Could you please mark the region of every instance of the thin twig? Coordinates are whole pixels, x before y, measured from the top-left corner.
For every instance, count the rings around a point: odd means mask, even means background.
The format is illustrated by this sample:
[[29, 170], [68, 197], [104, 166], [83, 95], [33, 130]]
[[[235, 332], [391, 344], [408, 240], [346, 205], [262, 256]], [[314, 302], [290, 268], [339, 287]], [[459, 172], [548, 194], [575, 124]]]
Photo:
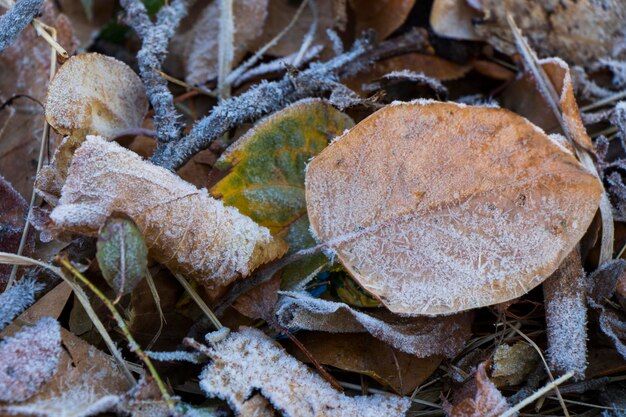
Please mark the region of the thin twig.
[[171, 413], [177, 415], [178, 411], [175, 403], [168, 390], [149, 357], [143, 351], [130, 332], [124, 320], [110, 300], [94, 285], [73, 266], [67, 257], [57, 255], [55, 258], [66, 269], [93, 292], [103, 303], [113, 316], [118, 326], [126, 338], [130, 348], [140, 359], [146, 366], [157, 385], [163, 399], [166, 403]]
[[570, 371], [557, 379], [549, 383], [537, 391], [533, 394], [509, 409], [505, 412], [500, 415], [500, 417], [509, 417], [515, 415], [519, 411], [536, 400], [557, 387], [564, 382], [574, 376], [574, 372]]
[[208, 306], [191, 286], [186, 279], [179, 274], [174, 273], [174, 275], [178, 281], [211, 322], [216, 329], [218, 330], [224, 327], [216, 316]]
[[219, 0], [220, 8], [219, 26], [218, 47], [218, 95], [220, 100], [230, 97], [231, 91], [230, 84], [227, 79], [228, 75], [231, 71], [234, 57], [234, 27], [233, 0]]

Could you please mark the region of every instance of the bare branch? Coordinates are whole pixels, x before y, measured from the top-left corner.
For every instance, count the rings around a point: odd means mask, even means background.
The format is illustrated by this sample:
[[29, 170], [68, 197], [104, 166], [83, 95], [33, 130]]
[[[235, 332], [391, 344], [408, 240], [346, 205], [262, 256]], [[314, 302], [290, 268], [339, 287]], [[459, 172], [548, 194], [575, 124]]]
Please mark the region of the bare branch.
[[43, 3], [43, 0], [18, 0], [10, 10], [0, 17], [0, 52], [7, 48], [11, 43], [15, 41], [24, 28], [36, 17]]
[[174, 170], [179, 168], [198, 152], [207, 148], [213, 141], [241, 123], [255, 121], [288, 105], [303, 98], [322, 95], [332, 90], [340, 79], [356, 74], [366, 68], [371, 63], [381, 59], [413, 51], [423, 51], [427, 46], [426, 36], [423, 31], [415, 30], [399, 37], [382, 43], [375, 47], [366, 39], [356, 41], [351, 50], [324, 63], [314, 63], [308, 69], [296, 74], [288, 74], [280, 80], [271, 83], [263, 82], [239, 96], [226, 100], [215, 106], [210, 114], [196, 122], [189, 134], [179, 141], [166, 143], [157, 149], [152, 158], [152, 163]]
[[189, 0], [174, 0], [168, 5], [162, 7], [158, 13], [155, 24], [151, 22], [144, 5], [140, 0], [121, 0], [121, 4], [126, 12], [126, 18], [128, 22], [142, 40], [142, 46], [137, 56], [140, 74], [150, 101], [154, 109], [155, 115], [155, 124], [159, 142], [165, 142], [176, 141], [181, 137], [184, 126], [180, 119], [181, 115], [177, 111], [173, 102], [173, 97], [168, 88], [167, 81], [158, 74], [167, 55], [169, 41], [174, 35], [181, 20], [187, 13]]

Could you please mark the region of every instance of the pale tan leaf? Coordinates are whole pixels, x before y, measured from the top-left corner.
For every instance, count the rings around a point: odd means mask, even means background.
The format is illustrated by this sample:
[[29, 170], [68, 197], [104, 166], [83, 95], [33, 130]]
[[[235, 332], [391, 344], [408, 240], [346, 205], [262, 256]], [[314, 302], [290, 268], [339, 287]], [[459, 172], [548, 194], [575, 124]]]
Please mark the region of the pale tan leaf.
[[136, 154], [114, 143], [95, 136], [88, 136], [85, 142], [75, 153], [59, 203], [50, 216], [56, 227], [62, 231], [95, 235], [110, 214], [115, 211], [123, 212], [132, 218], [141, 230], [152, 257], [172, 270], [202, 282], [210, 287], [227, 284], [241, 277], [245, 277], [258, 266], [283, 254], [286, 249], [284, 242], [272, 238], [267, 228], [261, 227], [232, 207], [225, 207], [222, 202], [211, 198], [205, 189], [198, 189], [169, 171], [143, 160]]
[[148, 105], [143, 85], [137, 74], [125, 64], [113, 58], [95, 53], [87, 53], [72, 57], [60, 68], [51, 82], [46, 100], [46, 120], [57, 131], [65, 135], [77, 133], [81, 136], [88, 134], [100, 135], [112, 139], [122, 132], [128, 129], [141, 127]]
[[208, 353], [212, 359], [211, 363], [205, 367], [200, 377], [200, 386], [209, 395], [225, 399], [237, 414], [252, 393], [257, 389], [285, 417], [310, 417], [359, 416], [363, 417], [396, 416], [404, 416], [410, 404], [409, 399], [392, 395], [380, 395], [349, 397], [336, 391], [320, 376], [306, 366], [287, 354], [283, 349], [259, 330], [243, 327], [237, 332], [232, 332], [225, 338], [210, 348]]
[[570, 152], [525, 119], [504, 109], [465, 106], [452, 103], [419, 101], [388, 106], [370, 116], [319, 154], [309, 165], [307, 173], [307, 206], [312, 228], [319, 240], [329, 243], [344, 266], [360, 284], [393, 312], [410, 315], [428, 315], [445, 314], [502, 302], [521, 296], [549, 276], [584, 234], [597, 209], [602, 189], [598, 179], [584, 168]]
[[444, 317], [434, 318], [425, 317], [409, 318], [396, 316], [383, 309], [370, 309], [367, 314], [345, 304], [311, 297], [307, 293], [283, 292], [284, 297], [280, 301], [276, 309], [277, 321], [285, 327], [339, 333], [359, 333], [366, 332], [402, 351], [422, 358], [434, 355], [453, 357], [462, 350], [471, 333], [472, 314], [466, 313]]
[[528, 376], [536, 367], [539, 357], [534, 348], [525, 342], [518, 342], [511, 346], [504, 344], [498, 346], [494, 352], [491, 378], [494, 384], [499, 387], [517, 385], [526, 381]]
[[[203, 84], [217, 76], [220, 4], [217, 0], [206, 7], [190, 32], [186, 52], [186, 81], [193, 84]], [[248, 52], [253, 50], [259, 43], [259, 37], [262, 33], [268, 13], [268, 6], [269, 0], [239, 0], [233, 2], [234, 37], [233, 64], [237, 64]]]
[[456, 39], [467, 40], [480, 40], [481, 38], [476, 32], [472, 23], [472, 19], [479, 17], [483, 14], [474, 9], [464, 0], [434, 0], [430, 16], [430, 24], [435, 33], [440, 36]]

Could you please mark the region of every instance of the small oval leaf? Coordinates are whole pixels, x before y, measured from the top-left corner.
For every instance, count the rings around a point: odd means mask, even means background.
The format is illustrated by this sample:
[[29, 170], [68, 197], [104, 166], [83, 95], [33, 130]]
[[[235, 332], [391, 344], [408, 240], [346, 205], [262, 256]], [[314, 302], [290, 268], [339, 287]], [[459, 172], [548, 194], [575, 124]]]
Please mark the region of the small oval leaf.
[[129, 217], [117, 216], [108, 219], [100, 231], [97, 243], [97, 259], [103, 276], [109, 285], [120, 295], [129, 294], [143, 278], [147, 269], [147, 262], [148, 250], [141, 232], [135, 223]]

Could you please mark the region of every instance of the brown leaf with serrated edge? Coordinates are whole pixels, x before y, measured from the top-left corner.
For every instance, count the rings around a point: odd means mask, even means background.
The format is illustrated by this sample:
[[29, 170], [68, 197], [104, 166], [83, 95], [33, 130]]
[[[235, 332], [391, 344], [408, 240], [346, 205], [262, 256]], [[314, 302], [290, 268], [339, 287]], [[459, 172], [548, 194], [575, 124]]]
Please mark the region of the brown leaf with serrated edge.
[[212, 288], [227, 284], [241, 277], [247, 276], [257, 267], [283, 254], [286, 249], [284, 242], [272, 238], [268, 229], [259, 226], [234, 208], [225, 206], [221, 202], [210, 197], [205, 189], [198, 189], [169, 171], [143, 160], [136, 154], [114, 143], [95, 136], [89, 136], [76, 152], [72, 161], [59, 203], [49, 216], [58, 231], [95, 235], [114, 210], [124, 213], [133, 219], [143, 234], [151, 256], [172, 270], [199, 281]]
[[[444, 405], [444, 409], [449, 417], [496, 417], [509, 409], [509, 406], [505, 398], [487, 376], [486, 368], [487, 364], [483, 362], [479, 365], [474, 378], [467, 383], [470, 385], [463, 388], [469, 392], [464, 399], [452, 406], [450, 404]], [[511, 415], [516, 416], [517, 412]]]
[[207, 352], [212, 360], [204, 369], [200, 377], [200, 387], [208, 395], [225, 399], [236, 414], [243, 407], [244, 403], [255, 390], [259, 390], [284, 417], [324, 417], [357, 416], [365, 417], [394, 416], [404, 416], [410, 405], [408, 398], [391, 395], [380, 395], [350, 397], [338, 392], [320, 376], [288, 354], [270, 338], [257, 329], [242, 327], [239, 331], [230, 333], [227, 337], [211, 346]]
[[315, 157], [308, 167], [306, 179], [307, 206], [312, 228], [320, 241], [328, 243], [346, 269], [360, 284], [393, 312], [408, 315], [430, 315], [445, 314], [498, 303], [519, 297], [540, 283], [551, 274], [584, 234], [598, 207], [602, 188], [598, 179], [584, 168], [569, 151], [525, 119], [506, 110], [427, 101], [388, 105], [361, 122]]
[[[366, 333], [355, 334], [337, 333], [306, 332], [298, 335], [298, 339], [306, 348], [320, 363], [344, 370], [369, 376], [384, 385], [389, 386], [397, 393], [401, 395], [410, 395], [418, 385], [425, 381], [438, 367], [442, 360], [443, 356], [433, 356], [425, 358], [419, 358], [395, 349], [390, 346]], [[301, 361], [307, 362], [306, 356], [290, 342], [287, 350]]]
[[355, 15], [355, 32], [358, 37], [367, 29], [372, 29], [376, 31], [379, 40], [385, 39], [403, 24], [415, 3], [415, 0], [380, 0], [373, 2], [369, 0], [349, 0], [349, 3]]
[[283, 327], [338, 333], [359, 333], [366, 332], [402, 351], [420, 357], [442, 355], [451, 358], [460, 352], [471, 335], [472, 313], [463, 313], [438, 318], [420, 317], [399, 317], [384, 309], [372, 309], [362, 312], [343, 303], [314, 298], [306, 293], [284, 292], [276, 309], [276, 319]]
[[[12, 253], [16, 253], [19, 247], [25, 224], [28, 208], [27, 202], [24, 199], [13, 187], [7, 180], [0, 176], [0, 251]], [[0, 265], [0, 291], [2, 291], [8, 281], [13, 265]], [[35, 235], [31, 229], [25, 243], [23, 254], [28, 257], [33, 250], [35, 243]]]

